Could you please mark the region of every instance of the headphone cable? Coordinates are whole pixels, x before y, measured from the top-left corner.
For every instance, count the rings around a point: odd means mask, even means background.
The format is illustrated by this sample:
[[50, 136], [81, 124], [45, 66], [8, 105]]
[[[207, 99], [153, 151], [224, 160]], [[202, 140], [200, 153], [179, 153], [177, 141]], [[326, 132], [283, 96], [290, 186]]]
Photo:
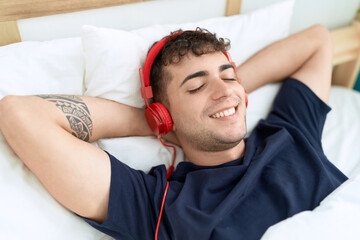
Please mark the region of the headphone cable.
[[173, 148], [174, 152], [173, 153], [173, 158], [172, 163], [168, 170], [167, 171], [166, 178], [166, 182], [167, 182], [163, 197], [160, 211], [158, 219], [157, 224], [155, 235], [155, 240], [159, 239], [158, 238], [158, 232], [160, 225], [161, 220], [164, 206], [167, 193], [169, 185], [169, 181], [168, 180], [170, 177], [174, 169], [174, 167], [176, 156], [176, 150], [175, 146], [166, 144], [162, 141], [160, 136], [158, 136], [159, 141], [166, 147]]

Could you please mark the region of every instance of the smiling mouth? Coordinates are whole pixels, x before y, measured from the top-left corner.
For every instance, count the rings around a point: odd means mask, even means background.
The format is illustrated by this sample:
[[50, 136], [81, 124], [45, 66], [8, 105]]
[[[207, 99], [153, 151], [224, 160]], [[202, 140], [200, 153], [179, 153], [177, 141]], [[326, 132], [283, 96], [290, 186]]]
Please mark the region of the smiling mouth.
[[221, 112], [216, 113], [210, 116], [213, 118], [219, 118], [231, 116], [235, 114], [237, 106], [236, 107], [232, 107]]

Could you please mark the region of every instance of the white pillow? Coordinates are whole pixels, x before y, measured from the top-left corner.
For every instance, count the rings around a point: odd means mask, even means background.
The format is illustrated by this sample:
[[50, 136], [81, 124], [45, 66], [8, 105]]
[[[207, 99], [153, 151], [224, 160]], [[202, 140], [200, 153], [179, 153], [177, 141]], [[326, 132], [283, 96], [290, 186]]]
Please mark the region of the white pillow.
[[218, 37], [224, 37], [230, 39], [232, 43], [232, 47], [229, 52], [236, 63], [240, 64], [253, 54], [267, 45], [288, 35], [294, 0], [290, 0], [281, 2], [247, 14], [242, 14], [234, 16], [210, 19], [198, 22], [175, 25], [158, 25], [131, 31], [126, 31], [88, 26], [83, 26], [82, 38], [86, 65], [85, 87], [86, 87], [85, 95], [101, 97], [114, 100], [122, 103], [141, 108], [144, 104], [139, 92], [140, 85], [138, 69], [142, 66], [149, 48], [152, 44], [171, 32], [180, 28], [184, 30], [193, 29], [199, 26], [208, 29], [209, 31], [217, 33]]
[[[52, 239], [56, 240], [69, 239], [81, 239], [86, 240], [111, 239], [88, 225], [84, 221], [65, 209], [54, 200], [37, 179], [8, 146], [0, 131], [0, 210], [1, 214], [0, 221], [0, 239]], [[0, 99], [8, 94], [22, 95], [58, 93], [69, 94], [83, 94], [84, 62], [80, 37], [40, 42], [22, 42], [0, 47]]]
[[[216, 33], [218, 37], [224, 37], [230, 39], [232, 43], [232, 47], [230, 51], [233, 60], [239, 64], [267, 45], [288, 35], [294, 0], [287, 0], [247, 14], [210, 19], [198, 22], [175, 25], [158, 25], [131, 31], [126, 31], [88, 26], [83, 27], [82, 37], [85, 59], [86, 74], [85, 79], [85, 95], [106, 98], [136, 107], [143, 107], [144, 103], [139, 93], [140, 85], [138, 70], [143, 64], [149, 47], [154, 43], [171, 32], [180, 28], [184, 30], [202, 27]], [[110, 139], [98, 141], [98, 145], [132, 167], [143, 170], [147, 172], [153, 166], [163, 163], [168, 167], [170, 163], [171, 153], [166, 149], [153, 137], [143, 138]], [[177, 161], [184, 161], [185, 157], [179, 148]]]
[[82, 51], [81, 38], [70, 38], [41, 42], [22, 42], [0, 47], [0, 99], [6, 95], [22, 95], [59, 93], [66, 94], [83, 94], [84, 61]]
[[[98, 146], [103, 149], [115, 156], [122, 161], [122, 162], [135, 169], [143, 170], [145, 172], [149, 172], [151, 168], [158, 165], [165, 164], [166, 168], [170, 166], [173, 158], [173, 150], [169, 148], [163, 147], [160, 143], [156, 138], [152, 137], [128, 137], [124, 138], [104, 139], [97, 142]], [[176, 153], [175, 168], [180, 161], [186, 161], [186, 158], [181, 148], [175, 145], [176, 149]]]
[[247, 137], [249, 136], [254, 128], [255, 128], [257, 124], [260, 119], [265, 119], [270, 112], [271, 108], [272, 108], [273, 102], [282, 84], [283, 83], [271, 83], [259, 88], [252, 92], [248, 95], [248, 106], [246, 112]]
[[360, 93], [352, 90], [337, 86], [332, 86], [329, 100], [329, 104], [332, 109], [328, 115], [323, 129], [322, 142], [324, 151], [329, 160], [341, 170], [346, 175], [350, 178], [354, 177], [358, 173], [360, 176], [360, 152], [357, 147], [360, 146], [360, 123], [359, 119], [360, 115]]

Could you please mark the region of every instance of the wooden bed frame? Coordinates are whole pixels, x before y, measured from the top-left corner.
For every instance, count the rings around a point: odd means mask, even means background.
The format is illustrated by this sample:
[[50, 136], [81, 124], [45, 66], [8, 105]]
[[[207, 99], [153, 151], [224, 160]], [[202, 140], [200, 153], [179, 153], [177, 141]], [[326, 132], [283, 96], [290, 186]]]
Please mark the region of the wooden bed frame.
[[[0, 0], [0, 46], [20, 42], [21, 38], [17, 24], [17, 20], [36, 17], [87, 10], [91, 9], [107, 7], [139, 2], [150, 1], [148, 0], [60, 0], [30, 0]], [[333, 64], [334, 68], [333, 77], [333, 85], [338, 85], [350, 88], [354, 86], [358, 73], [360, 61], [360, 24], [354, 21], [352, 25], [347, 27], [342, 28], [331, 31], [334, 45], [334, 55]], [[225, 15], [228, 16], [240, 13], [241, 0], [227, 0], [227, 3]]]

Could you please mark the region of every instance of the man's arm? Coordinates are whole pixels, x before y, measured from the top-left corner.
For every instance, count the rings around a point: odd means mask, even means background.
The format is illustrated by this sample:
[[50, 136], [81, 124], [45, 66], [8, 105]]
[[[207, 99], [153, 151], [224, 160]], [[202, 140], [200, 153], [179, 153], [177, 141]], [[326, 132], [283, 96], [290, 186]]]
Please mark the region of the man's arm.
[[42, 96], [8, 96], [0, 100], [0, 129], [8, 143], [16, 153], [38, 178], [54, 198], [66, 207], [80, 215], [100, 222], [106, 220], [109, 197], [110, 179], [111, 174], [109, 158], [105, 152], [85, 141], [94, 141], [101, 138], [137, 135], [151, 135], [151, 131], [147, 126], [143, 110], [134, 108], [111, 101], [96, 98], [55, 95], [44, 95]]
[[331, 83], [332, 63], [332, 41], [328, 30], [321, 25], [315, 25], [305, 30], [290, 36], [271, 45], [261, 50], [238, 68], [238, 75], [241, 80], [243, 85], [248, 92], [250, 92], [268, 83], [284, 80], [285, 78], [290, 76], [297, 79], [305, 84], [325, 102], [327, 102]]

